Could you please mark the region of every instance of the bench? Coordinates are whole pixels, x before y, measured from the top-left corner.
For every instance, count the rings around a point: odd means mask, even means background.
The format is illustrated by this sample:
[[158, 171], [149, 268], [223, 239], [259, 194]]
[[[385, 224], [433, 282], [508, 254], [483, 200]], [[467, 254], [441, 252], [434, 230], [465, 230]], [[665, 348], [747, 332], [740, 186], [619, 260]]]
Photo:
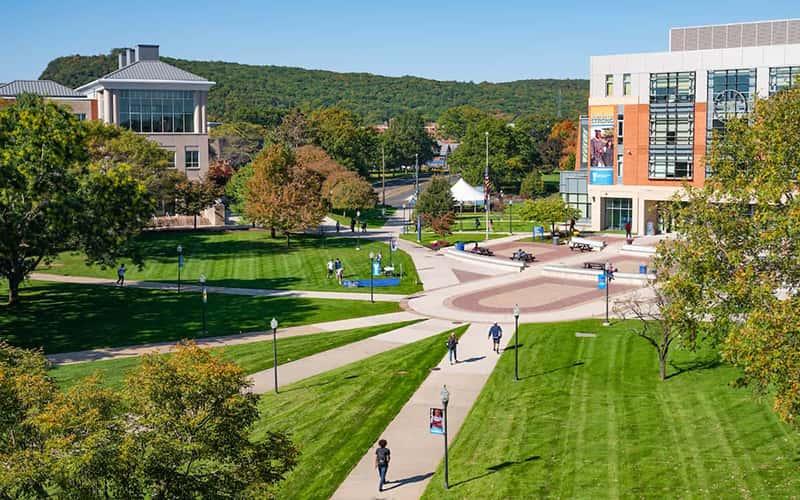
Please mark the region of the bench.
[[470, 252], [476, 254], [486, 256], [492, 256], [495, 254], [490, 249], [483, 247], [478, 247], [470, 250]]
[[574, 237], [570, 240], [569, 244], [569, 248], [573, 251], [577, 249], [581, 251], [590, 251], [596, 249], [601, 250], [606, 247], [606, 243], [604, 241], [590, 240], [592, 239]]
[[526, 253], [521, 256], [517, 255], [516, 254], [510, 257], [510, 259], [527, 263], [531, 263], [535, 261], [535, 257], [534, 255], [529, 253]]
[[584, 264], [584, 268], [589, 269], [603, 270], [605, 269], [605, 265], [604, 263], [594, 262], [585, 262]]

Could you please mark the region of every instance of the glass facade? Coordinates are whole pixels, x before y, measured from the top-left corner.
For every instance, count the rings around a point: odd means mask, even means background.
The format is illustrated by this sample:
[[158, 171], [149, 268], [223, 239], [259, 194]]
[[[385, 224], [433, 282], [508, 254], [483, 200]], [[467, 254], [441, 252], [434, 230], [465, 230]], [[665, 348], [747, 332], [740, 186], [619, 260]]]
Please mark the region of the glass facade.
[[780, 67], [770, 68], [769, 92], [770, 96], [783, 90], [800, 86], [800, 66], [790, 66], [786, 67]]
[[152, 90], [120, 90], [118, 99], [119, 107], [119, 126], [140, 133], [194, 133], [194, 96], [192, 91]]
[[654, 73], [650, 75], [649, 160], [649, 168], [648, 175], [650, 179], [691, 179], [693, 175], [693, 166], [695, 79], [695, 72], [681, 72], [677, 73]]
[[619, 230], [623, 230], [626, 223], [632, 221], [632, 200], [628, 198], [603, 198], [604, 212], [604, 229]]
[[572, 172], [566, 171], [560, 173], [560, 190], [562, 197], [566, 204], [573, 208], [577, 208], [581, 212], [580, 220], [585, 222], [591, 220], [591, 205], [588, 194], [588, 179], [585, 172]]
[[708, 76], [708, 90], [710, 111], [708, 115], [708, 132], [709, 144], [714, 134], [724, 131], [726, 121], [736, 117], [745, 116], [753, 107], [756, 90], [756, 69], [731, 70], [709, 71]]

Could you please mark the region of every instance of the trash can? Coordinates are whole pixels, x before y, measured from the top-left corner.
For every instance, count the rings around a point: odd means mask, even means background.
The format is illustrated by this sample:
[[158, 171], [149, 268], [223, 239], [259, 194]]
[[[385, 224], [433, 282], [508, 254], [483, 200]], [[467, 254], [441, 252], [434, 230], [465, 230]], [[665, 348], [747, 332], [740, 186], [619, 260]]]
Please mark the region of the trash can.
[[463, 242], [459, 241], [458, 240], [455, 244], [455, 246], [456, 250], [460, 251], [464, 251], [465, 249], [465, 245]]
[[553, 237], [553, 245], [559, 245], [559, 236], [555, 235]]
[[640, 264], [639, 269], [639, 273], [642, 274], [647, 274], [647, 265], [645, 264]]

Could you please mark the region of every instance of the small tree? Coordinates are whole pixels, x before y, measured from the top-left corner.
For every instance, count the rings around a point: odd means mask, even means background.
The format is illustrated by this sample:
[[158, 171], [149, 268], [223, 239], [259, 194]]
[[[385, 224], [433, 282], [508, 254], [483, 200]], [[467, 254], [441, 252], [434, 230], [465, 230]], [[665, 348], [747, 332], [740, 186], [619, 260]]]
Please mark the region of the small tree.
[[197, 218], [204, 210], [213, 205], [220, 193], [220, 188], [212, 181], [205, 179], [198, 181], [191, 181], [187, 179], [177, 185], [175, 190], [176, 210], [180, 214], [193, 216], [193, 225], [196, 230], [197, 227]]
[[580, 215], [580, 211], [566, 204], [559, 194], [555, 194], [548, 197], [534, 200], [526, 200], [520, 207], [518, 212], [519, 216], [522, 220], [528, 220], [539, 224], [551, 226], [551, 235], [556, 233], [556, 224], [568, 221], [573, 218], [577, 219]]
[[523, 198], [530, 199], [534, 199], [546, 193], [541, 172], [537, 169], [534, 169], [525, 176], [522, 181], [520, 187], [520, 194]]
[[437, 217], [453, 212], [455, 201], [451, 192], [449, 183], [446, 178], [439, 176], [434, 176], [420, 195], [416, 207], [416, 211], [423, 216], [428, 218]]
[[348, 172], [334, 178], [337, 180], [329, 192], [331, 207], [338, 210], [349, 210], [354, 211], [358, 209], [374, 208], [376, 201], [376, 195], [371, 185], [361, 177], [351, 172]]

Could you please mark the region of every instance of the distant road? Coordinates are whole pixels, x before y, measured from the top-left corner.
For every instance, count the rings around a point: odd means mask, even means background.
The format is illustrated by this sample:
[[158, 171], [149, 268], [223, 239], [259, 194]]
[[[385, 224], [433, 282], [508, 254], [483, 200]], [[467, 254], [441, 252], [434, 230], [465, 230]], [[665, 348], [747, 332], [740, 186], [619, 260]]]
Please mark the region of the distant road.
[[[386, 179], [386, 204], [395, 207], [400, 207], [405, 203], [408, 198], [414, 194], [415, 185], [413, 177]], [[420, 191], [424, 191], [424, 187], [430, 180], [432, 174], [426, 173], [421, 173], [419, 179]], [[381, 201], [382, 191], [380, 180], [373, 182], [374, 191], [378, 194], [379, 203]], [[451, 183], [456, 176], [452, 176]]]

